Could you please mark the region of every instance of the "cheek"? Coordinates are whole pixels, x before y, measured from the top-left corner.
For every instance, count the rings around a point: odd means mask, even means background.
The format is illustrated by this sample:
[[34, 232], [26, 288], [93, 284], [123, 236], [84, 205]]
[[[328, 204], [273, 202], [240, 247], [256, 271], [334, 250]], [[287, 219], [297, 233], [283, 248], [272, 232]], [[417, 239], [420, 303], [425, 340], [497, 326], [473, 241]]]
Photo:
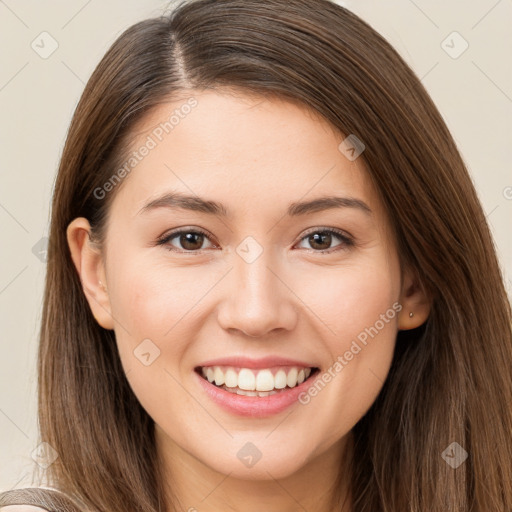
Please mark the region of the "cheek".
[[[301, 296], [307, 304], [322, 322], [330, 328], [332, 340], [326, 338], [332, 347], [339, 346], [343, 348], [342, 340], [358, 334], [361, 330], [372, 325], [379, 319], [381, 314], [385, 314], [399, 298], [399, 276], [398, 267], [395, 262], [380, 258], [363, 258], [355, 263], [350, 263], [336, 267], [325, 268], [318, 272], [310, 272], [308, 279], [305, 272], [301, 277], [302, 284], [298, 286]], [[396, 322], [396, 316], [392, 323]]]
[[355, 330], [361, 330], [374, 324], [392, 305], [399, 297], [396, 284], [393, 280], [389, 269], [382, 269], [378, 267], [364, 269], [364, 273], [351, 275], [344, 281], [344, 288], [333, 298], [337, 307], [339, 328], [342, 332], [346, 329], [355, 335]]
[[114, 282], [114, 293], [111, 298], [112, 312], [116, 322], [115, 333], [121, 361], [127, 378], [133, 391], [143, 407], [153, 419], [159, 423], [166, 424], [180, 411], [188, 406], [180, 383], [186, 381], [185, 368], [179, 368], [195, 335], [193, 331], [197, 323], [194, 306], [209, 287], [197, 275], [200, 268], [171, 268], [160, 263], [150, 264], [135, 259], [121, 261], [121, 257], [110, 277]]
[[304, 289], [316, 290], [314, 294], [310, 293], [308, 305], [317, 313], [323, 324], [328, 326], [331, 331], [322, 330], [322, 342], [330, 357], [318, 380], [301, 398], [301, 403], [305, 405], [310, 416], [315, 417], [320, 429], [329, 433], [322, 442], [325, 448], [351, 429], [373, 404], [384, 383], [392, 361], [397, 331], [397, 316], [401, 308], [399, 304], [399, 268], [395, 261], [384, 258], [374, 258], [356, 265], [335, 269], [329, 269], [329, 276], [316, 276], [316, 288], [312, 288], [313, 280]]
[[330, 351], [335, 359], [342, 355], [346, 380], [366, 379], [373, 371], [378, 377], [386, 373], [392, 358], [396, 338], [398, 313], [401, 308], [398, 302], [399, 296], [399, 279], [398, 266], [385, 258], [375, 258], [372, 262], [361, 266], [360, 271], [348, 272], [340, 282], [341, 288], [332, 296], [334, 329], [337, 335], [330, 343]]
[[[111, 306], [116, 325], [115, 331], [119, 352], [126, 374], [130, 373], [131, 380], [143, 372], [149, 380], [158, 379], [156, 371], [168, 377], [166, 370], [180, 379], [185, 379], [190, 368], [184, 362], [188, 362], [187, 355], [193, 345], [192, 341], [198, 337], [197, 331], [201, 329], [205, 306], [208, 302], [207, 294], [222, 276], [200, 265], [174, 266], [165, 261], [150, 262], [136, 259], [125, 260], [121, 258], [109, 278], [113, 279], [115, 292], [111, 297]], [[149, 360], [155, 359], [149, 368], [144, 367], [140, 355], [150, 352]], [[147, 385], [141, 375], [140, 387]]]
[[194, 306], [208, 288], [208, 275], [199, 266], [175, 267], [164, 262], [153, 262], [132, 260], [118, 265], [115, 271], [115, 293], [111, 301], [113, 315], [119, 322], [123, 321], [126, 325], [128, 331], [140, 336], [153, 336], [157, 339], [164, 338], [167, 332], [170, 336], [174, 329], [179, 328], [180, 324], [187, 324], [194, 315], [193, 310]]

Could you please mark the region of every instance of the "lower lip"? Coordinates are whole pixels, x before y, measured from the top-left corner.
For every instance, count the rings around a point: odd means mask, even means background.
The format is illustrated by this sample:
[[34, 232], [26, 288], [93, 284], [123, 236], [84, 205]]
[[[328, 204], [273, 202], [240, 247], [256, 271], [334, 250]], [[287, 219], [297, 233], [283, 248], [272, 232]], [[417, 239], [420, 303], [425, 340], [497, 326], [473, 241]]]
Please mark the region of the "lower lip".
[[199, 380], [200, 384], [209, 397], [222, 408], [228, 412], [247, 417], [265, 417], [280, 413], [298, 401], [299, 395], [310, 387], [319, 373], [317, 369], [308, 379], [301, 384], [293, 388], [271, 395], [264, 397], [238, 395], [225, 390], [211, 383], [196, 372], [194, 372]]

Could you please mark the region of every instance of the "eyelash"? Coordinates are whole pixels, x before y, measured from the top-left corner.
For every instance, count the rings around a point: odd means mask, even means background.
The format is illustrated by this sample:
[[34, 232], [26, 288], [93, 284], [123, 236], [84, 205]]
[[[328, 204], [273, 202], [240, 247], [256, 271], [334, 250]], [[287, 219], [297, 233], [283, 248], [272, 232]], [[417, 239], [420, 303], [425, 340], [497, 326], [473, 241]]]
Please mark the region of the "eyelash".
[[[322, 254], [331, 253], [344, 248], [348, 249], [356, 245], [353, 238], [343, 231], [333, 228], [316, 228], [306, 233], [299, 241], [299, 243], [311, 235], [316, 233], [327, 234], [333, 234], [340, 239], [342, 243], [329, 249], [322, 250], [306, 249], [311, 252]], [[210, 235], [205, 231], [199, 228], [186, 229], [180, 229], [164, 235], [156, 240], [156, 246], [165, 246], [173, 239], [182, 234], [190, 234], [190, 233], [203, 235], [209, 239]], [[199, 254], [206, 249], [193, 250], [181, 250], [169, 245], [165, 249], [173, 252], [191, 254]]]

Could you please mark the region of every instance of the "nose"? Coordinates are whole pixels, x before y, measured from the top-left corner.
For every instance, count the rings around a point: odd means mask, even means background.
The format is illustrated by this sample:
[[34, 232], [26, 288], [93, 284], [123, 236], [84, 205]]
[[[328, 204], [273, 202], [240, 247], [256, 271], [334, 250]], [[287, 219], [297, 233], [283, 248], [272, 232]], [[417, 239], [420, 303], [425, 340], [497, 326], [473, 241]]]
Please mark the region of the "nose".
[[282, 330], [291, 330], [295, 327], [298, 317], [297, 309], [294, 303], [297, 299], [283, 275], [276, 269], [269, 266], [270, 262], [264, 251], [256, 261], [248, 263], [241, 258], [236, 258], [233, 270], [225, 281], [225, 292], [226, 298], [220, 305], [218, 311], [218, 321], [222, 328], [229, 331], [239, 331], [250, 337], [263, 337], [275, 331]]

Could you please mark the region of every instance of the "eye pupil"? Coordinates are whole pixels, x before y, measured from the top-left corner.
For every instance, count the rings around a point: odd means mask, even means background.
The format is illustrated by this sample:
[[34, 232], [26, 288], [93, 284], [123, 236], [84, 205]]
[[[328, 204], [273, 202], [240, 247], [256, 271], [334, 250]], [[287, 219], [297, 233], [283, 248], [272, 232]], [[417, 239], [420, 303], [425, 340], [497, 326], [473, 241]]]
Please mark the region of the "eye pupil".
[[[315, 233], [309, 237], [311, 246], [316, 248], [322, 250], [328, 249], [330, 247], [332, 239], [332, 235], [330, 233], [322, 232], [319, 232]], [[322, 247], [322, 241], [318, 244], [318, 239], [323, 240], [324, 245], [325, 244], [325, 240], [326, 238], [327, 242], [326, 246]], [[318, 246], [317, 247], [314, 246], [317, 245]], [[318, 245], [320, 245], [320, 247], [319, 248]]]
[[[195, 233], [189, 232], [191, 233], [185, 233], [180, 236], [180, 242], [183, 248], [190, 250], [198, 249], [202, 246], [204, 237], [201, 233]], [[198, 247], [194, 245], [194, 238], [199, 237], [199, 245]], [[196, 243], [197, 246], [197, 240]]]

